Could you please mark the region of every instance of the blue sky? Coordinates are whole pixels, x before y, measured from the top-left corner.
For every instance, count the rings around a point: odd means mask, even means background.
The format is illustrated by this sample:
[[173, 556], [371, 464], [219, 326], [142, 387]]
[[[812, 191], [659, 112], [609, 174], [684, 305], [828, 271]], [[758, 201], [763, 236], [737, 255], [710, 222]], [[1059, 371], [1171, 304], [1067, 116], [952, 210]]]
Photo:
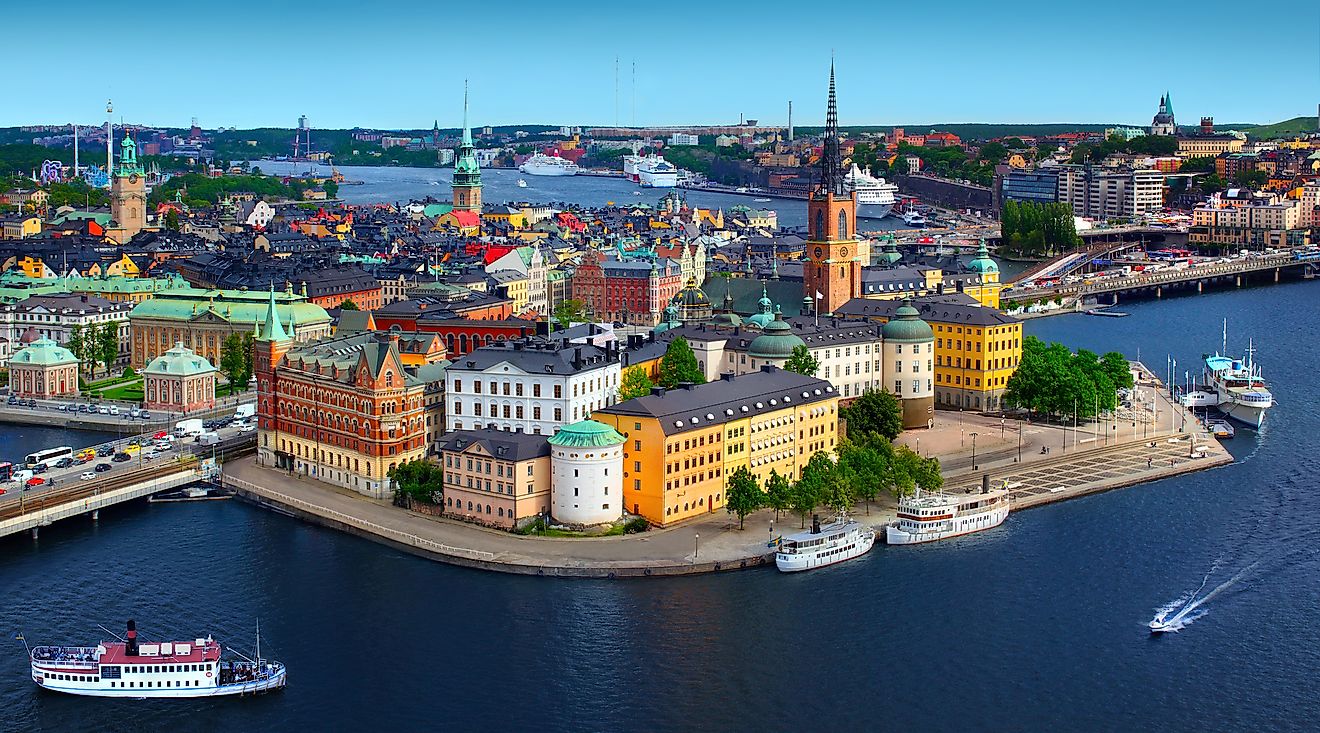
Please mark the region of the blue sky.
[[[3, 12], [7, 26], [26, 30], [8, 35], [7, 58], [30, 60], [39, 73], [14, 73], [0, 83], [0, 125], [99, 121], [107, 96], [114, 99], [117, 119], [183, 127], [195, 115], [204, 127], [292, 126], [305, 113], [314, 127], [419, 127], [459, 125], [464, 77], [470, 78], [473, 124], [651, 124], [736, 122], [741, 115], [781, 125], [791, 98], [796, 124], [821, 124], [830, 53], [836, 57], [841, 124], [909, 124], [943, 122], [1115, 122], [1148, 125], [1161, 92], [1171, 89], [1179, 122], [1192, 125], [1204, 114], [1223, 122], [1270, 122], [1315, 113], [1320, 96], [1320, 3], [1289, 0], [1269, 8], [1256, 30], [1246, 36], [1224, 25], [1253, 12], [1250, 7], [1214, 0], [1195, 5], [1117, 0], [1102, 4], [1025, 0], [1014, 5], [968, 0], [898, 5], [842, 0], [828, 4], [778, 2], [670, 4], [532, 2], [404, 4], [343, 1], [230, 0], [220, 4], [144, 2], [125, 4], [71, 0], [60, 3], [19, 3]], [[107, 46], [121, 62], [115, 74], [104, 73]], [[59, 18], [70, 22], [79, 39], [66, 45]], [[91, 40], [93, 28], [108, 28], [106, 44]], [[615, 57], [619, 59], [617, 118], [615, 99]], [[1269, 43], [1287, 47], [1286, 64]], [[828, 8], [831, 18], [817, 18], [814, 7]], [[1281, 30], [1259, 33], [1276, 21]]]

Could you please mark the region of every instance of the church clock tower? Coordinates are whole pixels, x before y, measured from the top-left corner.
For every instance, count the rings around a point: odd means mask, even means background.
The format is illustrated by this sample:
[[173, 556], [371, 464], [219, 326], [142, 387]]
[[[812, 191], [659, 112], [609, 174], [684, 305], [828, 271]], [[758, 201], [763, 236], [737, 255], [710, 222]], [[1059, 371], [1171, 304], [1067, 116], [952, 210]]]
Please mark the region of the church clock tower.
[[807, 262], [804, 269], [804, 295], [815, 304], [816, 313], [833, 313], [849, 300], [860, 296], [861, 268], [856, 237], [856, 194], [845, 186], [839, 142], [834, 71], [831, 63], [826, 125], [821, 162], [821, 178], [808, 198], [808, 238], [806, 244]]
[[145, 173], [136, 158], [136, 146], [131, 137], [126, 134], [121, 144], [121, 154], [111, 182], [111, 216], [117, 226], [114, 230], [122, 245], [146, 227], [146, 210]]

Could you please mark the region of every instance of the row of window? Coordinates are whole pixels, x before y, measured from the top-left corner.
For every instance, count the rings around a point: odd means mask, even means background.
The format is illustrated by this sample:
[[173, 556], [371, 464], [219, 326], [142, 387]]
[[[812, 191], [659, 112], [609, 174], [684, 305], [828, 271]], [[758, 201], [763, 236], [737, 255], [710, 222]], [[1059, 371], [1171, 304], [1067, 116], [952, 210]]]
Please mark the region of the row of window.
[[[706, 499], [703, 497], [694, 502], [685, 502], [681, 510], [676, 505], [672, 507], [666, 507], [666, 515], [679, 514], [693, 510], [702, 509], [706, 508]], [[716, 493], [713, 497], [710, 504], [711, 510], [714, 510], [721, 500], [721, 493]]]

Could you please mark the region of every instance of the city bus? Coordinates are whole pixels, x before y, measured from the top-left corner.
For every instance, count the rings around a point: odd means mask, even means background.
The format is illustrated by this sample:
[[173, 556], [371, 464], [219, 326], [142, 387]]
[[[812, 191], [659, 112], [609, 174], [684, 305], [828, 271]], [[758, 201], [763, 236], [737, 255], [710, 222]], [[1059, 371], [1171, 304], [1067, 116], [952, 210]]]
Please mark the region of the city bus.
[[53, 466], [55, 462], [65, 457], [72, 457], [74, 452], [72, 448], [68, 446], [62, 446], [35, 452], [26, 456], [25, 461], [27, 468], [33, 469], [40, 465], [45, 465], [47, 468]]
[[4, 461], [0, 463], [0, 483], [4, 483], [10, 481], [13, 477], [13, 464], [10, 462]]

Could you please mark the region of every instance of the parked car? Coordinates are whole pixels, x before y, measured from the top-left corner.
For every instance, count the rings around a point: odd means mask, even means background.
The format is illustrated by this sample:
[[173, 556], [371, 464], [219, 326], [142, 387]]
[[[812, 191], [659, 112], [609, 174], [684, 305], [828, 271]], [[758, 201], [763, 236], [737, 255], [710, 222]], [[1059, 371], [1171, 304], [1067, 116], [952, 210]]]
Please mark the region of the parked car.
[[239, 428], [239, 433], [246, 433], [253, 432], [256, 430], [256, 426], [245, 424]]
[[28, 399], [27, 402], [27, 406], [32, 407], [36, 407], [37, 403], [35, 399]]
[[86, 403], [77, 405], [77, 410], [84, 413], [89, 412], [89, 407]]
[[19, 400], [16, 396], [10, 396], [7, 401], [8, 405], [13, 405], [17, 404]]
[[73, 459], [67, 456], [60, 459], [55, 463], [55, 468], [66, 468], [73, 465]]
[[96, 478], [96, 475], [94, 471], [87, 471], [80, 474], [80, 480], [91, 480]]
[[39, 486], [48, 483], [46, 479], [38, 476], [28, 479], [25, 483], [25, 487], [29, 488]]
[[155, 459], [159, 454], [154, 450], [149, 450], [142, 453], [142, 457], [146, 460], [151, 460]]
[[121, 452], [115, 454], [112, 460], [115, 462], [122, 462], [131, 460], [133, 458], [129, 453]]
[[109, 457], [114, 455], [115, 451], [113, 447], [109, 446], [105, 446], [100, 449], [97, 453], [97, 457]]
[[151, 414], [146, 410], [142, 410], [139, 417], [144, 420], [151, 420]]
[[109, 407], [109, 414], [114, 415], [119, 415], [120, 411], [119, 407], [113, 405]]
[[50, 468], [45, 464], [38, 464], [32, 469], [33, 473], [38, 474], [47, 472]]
[[110, 414], [110, 408], [104, 405], [100, 405], [97, 409], [97, 413], [106, 415]]
[[128, 413], [130, 418], [136, 418], [140, 416], [142, 412], [140, 408], [132, 408]]
[[96, 464], [94, 468], [95, 472], [103, 472], [111, 470], [113, 468], [111, 464], [103, 462]]

